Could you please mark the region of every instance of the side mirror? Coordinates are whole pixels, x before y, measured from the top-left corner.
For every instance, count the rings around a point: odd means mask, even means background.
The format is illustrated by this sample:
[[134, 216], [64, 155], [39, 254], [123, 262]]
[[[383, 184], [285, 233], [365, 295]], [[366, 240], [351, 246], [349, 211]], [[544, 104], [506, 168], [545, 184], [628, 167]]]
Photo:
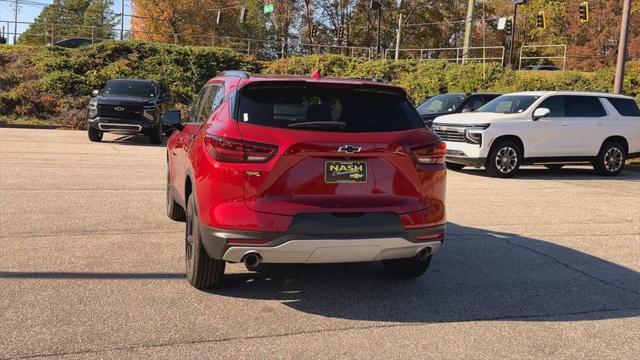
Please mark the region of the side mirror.
[[100, 93], [100, 91], [98, 90], [93, 90], [91, 94], [92, 97], [97, 97]]
[[474, 111], [472, 110], [474, 109], [470, 107], [466, 107], [465, 105], [461, 111], [462, 113], [466, 113]]
[[168, 126], [172, 127], [178, 130], [178, 131], [182, 131], [184, 127], [181, 122], [181, 115], [179, 111], [173, 110], [171, 111], [167, 111], [162, 114], [161, 119], [162, 124]]
[[547, 108], [538, 108], [534, 111], [533, 116], [533, 120], [536, 121], [540, 119], [541, 118], [549, 116], [550, 112], [551, 111]]

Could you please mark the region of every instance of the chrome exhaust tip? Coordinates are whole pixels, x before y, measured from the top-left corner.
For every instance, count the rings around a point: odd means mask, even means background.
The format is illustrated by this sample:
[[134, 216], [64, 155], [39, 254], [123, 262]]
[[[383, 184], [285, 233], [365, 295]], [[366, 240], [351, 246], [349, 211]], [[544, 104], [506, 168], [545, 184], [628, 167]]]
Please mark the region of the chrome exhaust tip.
[[419, 261], [427, 261], [432, 251], [431, 247], [425, 247], [418, 252], [417, 257]]
[[262, 260], [261, 255], [255, 252], [251, 252], [246, 254], [245, 254], [242, 260], [245, 266], [248, 270], [254, 270], [261, 264]]

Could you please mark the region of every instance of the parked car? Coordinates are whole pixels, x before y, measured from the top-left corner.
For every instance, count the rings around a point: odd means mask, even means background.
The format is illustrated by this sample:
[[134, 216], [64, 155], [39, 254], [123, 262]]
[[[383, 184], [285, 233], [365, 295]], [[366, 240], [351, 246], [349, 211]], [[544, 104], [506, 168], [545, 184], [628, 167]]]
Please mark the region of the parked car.
[[431, 128], [433, 120], [439, 116], [454, 113], [471, 112], [476, 110], [500, 95], [501, 94], [483, 93], [446, 93], [448, 94], [437, 95], [426, 100], [416, 108], [426, 126]]
[[94, 44], [95, 43], [101, 41], [89, 38], [67, 38], [69, 39], [65, 39], [55, 42], [54, 45], [56, 46], [68, 48], [77, 48]]
[[177, 111], [164, 113], [163, 122], [177, 129], [168, 140], [167, 213], [172, 220], [186, 220], [185, 239], [187, 279], [196, 289], [217, 286], [222, 282], [226, 262], [243, 262], [248, 269], [254, 269], [262, 263], [330, 263], [376, 261], [381, 260], [387, 272], [393, 276], [416, 277], [424, 273], [445, 238], [445, 144], [425, 127], [401, 88], [373, 81], [326, 78], [256, 76], [229, 70], [213, 78], [203, 87], [193, 104], [188, 118], [183, 120]]
[[442, 116], [434, 121], [433, 129], [447, 144], [447, 166], [452, 169], [460, 169], [466, 166], [485, 167], [487, 174], [497, 177], [510, 177], [517, 173], [521, 164], [542, 164], [553, 170], [558, 170], [566, 164], [592, 164], [598, 174], [612, 176], [619, 174], [623, 169], [628, 158], [640, 156], [640, 110], [632, 97], [601, 93], [569, 92], [547, 92], [524, 92], [504, 95], [492, 101], [473, 113]]
[[557, 71], [561, 70], [560, 68], [554, 65], [531, 65], [523, 67], [522, 68], [521, 70], [528, 70], [547, 71]]
[[88, 127], [88, 135], [90, 140], [96, 142], [102, 141], [104, 131], [119, 134], [128, 134], [132, 135], [143, 134], [148, 136], [151, 143], [156, 144], [162, 143], [164, 131], [160, 118], [162, 111], [174, 107], [171, 94], [166, 86], [156, 81], [131, 79], [116, 79], [108, 82], [103, 90], [94, 90], [87, 109]]

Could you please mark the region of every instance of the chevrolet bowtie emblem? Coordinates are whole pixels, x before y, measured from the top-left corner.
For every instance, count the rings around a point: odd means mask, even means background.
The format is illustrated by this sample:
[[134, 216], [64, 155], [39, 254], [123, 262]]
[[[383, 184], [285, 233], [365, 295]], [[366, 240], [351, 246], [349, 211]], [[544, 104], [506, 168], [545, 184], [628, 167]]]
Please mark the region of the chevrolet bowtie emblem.
[[356, 147], [352, 145], [346, 145], [338, 148], [338, 152], [351, 153], [356, 153], [361, 151], [363, 149], [360, 147]]
[[117, 111], [123, 111], [126, 109], [123, 107], [114, 107], [114, 110]]

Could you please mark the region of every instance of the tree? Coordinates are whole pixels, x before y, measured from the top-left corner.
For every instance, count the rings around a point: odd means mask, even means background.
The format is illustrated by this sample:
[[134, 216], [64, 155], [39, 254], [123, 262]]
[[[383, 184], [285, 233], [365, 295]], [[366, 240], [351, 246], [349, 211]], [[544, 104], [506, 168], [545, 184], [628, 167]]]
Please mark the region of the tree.
[[55, 0], [52, 4], [45, 7], [35, 20], [19, 38], [19, 43], [38, 45], [48, 43], [50, 44], [69, 37], [87, 37], [99, 39], [113, 38], [113, 30], [117, 22], [114, 14], [110, 12], [110, 8], [113, 4], [113, 0]]

